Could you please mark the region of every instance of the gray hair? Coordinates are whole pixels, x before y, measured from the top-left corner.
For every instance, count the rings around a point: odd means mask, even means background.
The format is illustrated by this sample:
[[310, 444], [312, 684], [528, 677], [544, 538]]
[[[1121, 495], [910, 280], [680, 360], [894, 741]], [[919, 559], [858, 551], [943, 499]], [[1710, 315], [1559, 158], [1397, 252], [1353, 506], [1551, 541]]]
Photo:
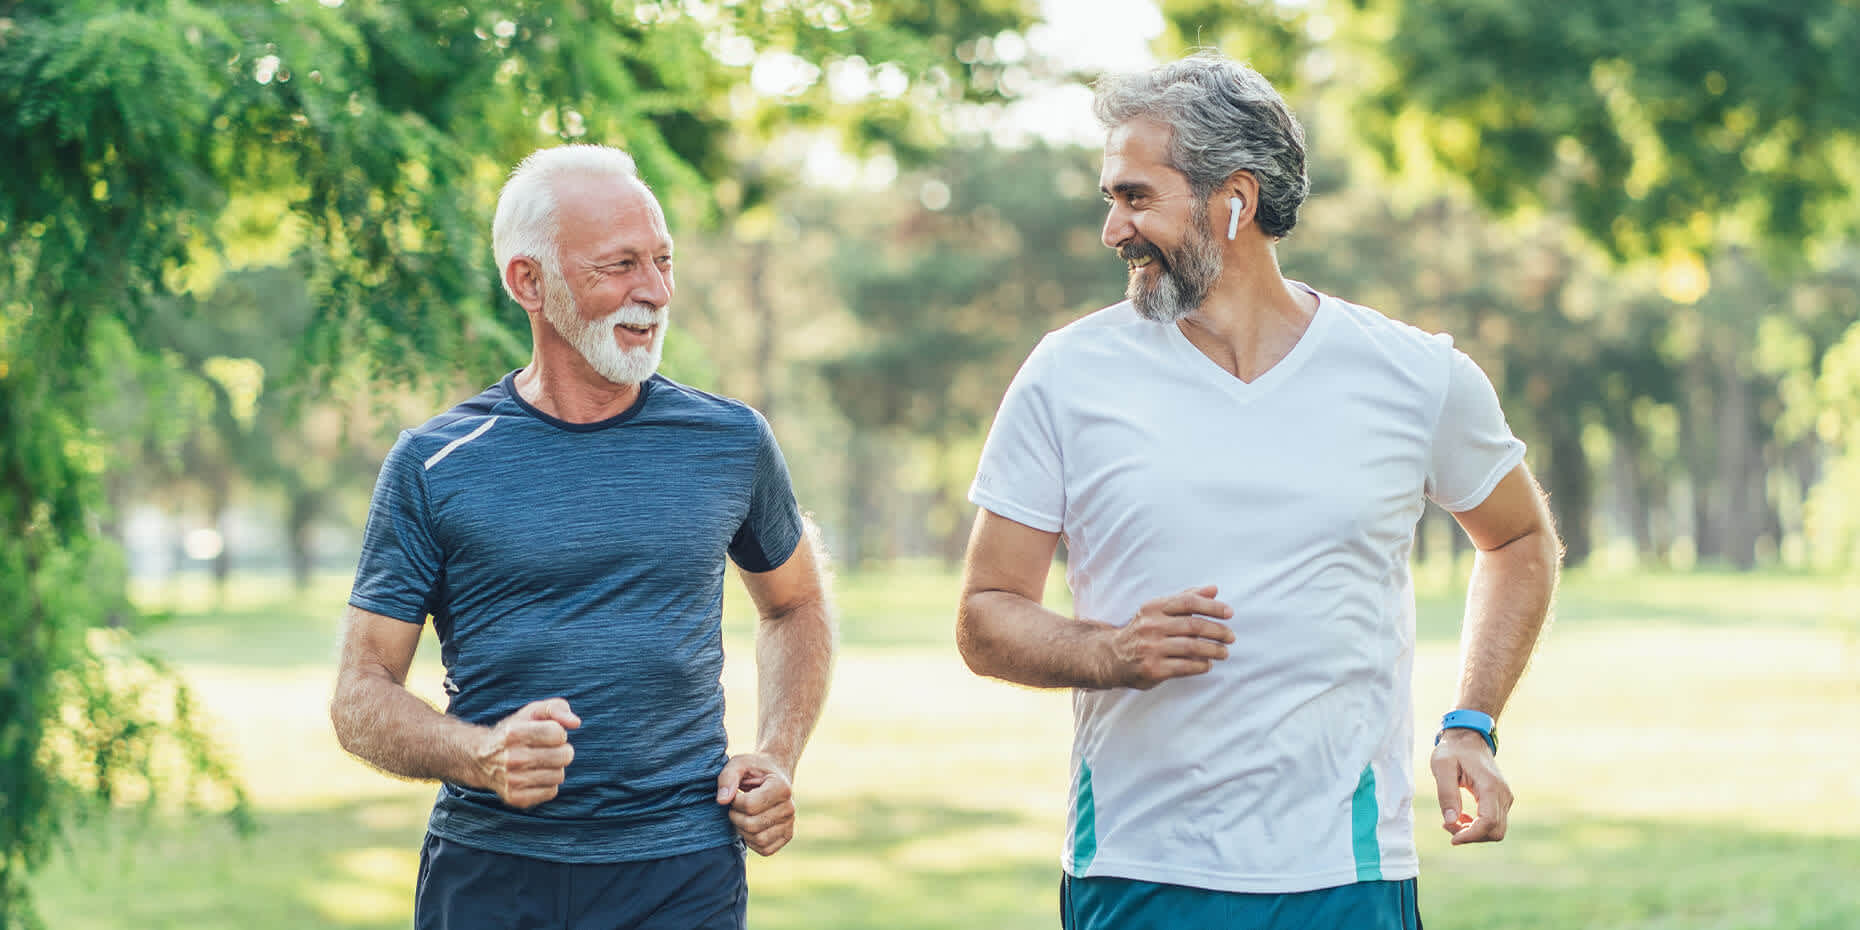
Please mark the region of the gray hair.
[[1154, 120], [1172, 129], [1167, 155], [1171, 166], [1185, 176], [1198, 202], [1203, 201], [1238, 170], [1249, 171], [1260, 184], [1256, 220], [1264, 233], [1278, 239], [1290, 233], [1309, 190], [1303, 129], [1272, 85], [1256, 71], [1210, 50], [1144, 72], [1100, 78], [1095, 87], [1094, 114], [1107, 131], [1140, 117]]
[[[545, 273], [560, 275], [558, 240], [558, 203], [554, 188], [555, 179], [568, 174], [639, 179], [634, 159], [622, 150], [602, 145], [572, 144], [537, 150], [522, 160], [501, 189], [493, 223], [493, 247], [500, 280], [513, 257], [528, 256], [542, 265]], [[507, 293], [516, 298], [507, 281], [503, 282]]]

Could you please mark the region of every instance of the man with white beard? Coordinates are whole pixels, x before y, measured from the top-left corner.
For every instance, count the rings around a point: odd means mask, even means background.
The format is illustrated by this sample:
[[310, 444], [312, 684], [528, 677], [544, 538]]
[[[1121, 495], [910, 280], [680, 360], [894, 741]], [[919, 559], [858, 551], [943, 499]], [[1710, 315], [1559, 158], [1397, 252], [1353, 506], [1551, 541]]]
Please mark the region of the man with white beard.
[[[1101, 238], [1129, 264], [1129, 299], [1045, 336], [1009, 387], [986, 443], [970, 497], [978, 505], [958, 621], [958, 645], [973, 671], [1031, 686], [1075, 688], [1071, 803], [1062, 866], [1061, 921], [1068, 930], [1191, 928], [1418, 929], [1412, 802], [1414, 599], [1407, 558], [1426, 499], [1451, 512], [1479, 550], [1467, 597], [1458, 696], [1439, 726], [1431, 762], [1442, 824], [1455, 846], [1503, 839], [1512, 795], [1496, 764], [1495, 723], [1533, 648], [1551, 599], [1560, 550], [1547, 510], [1483, 371], [1450, 342], [1280, 276], [1274, 244], [1292, 230], [1307, 190], [1303, 132], [1277, 92], [1254, 70], [1206, 53], [1139, 74], [1101, 80], [1094, 107], [1106, 133], [1101, 188], [1109, 209]], [[1076, 613], [1066, 617], [1040, 605], [1050, 564], [1062, 534]]]
[[[504, 288], [530, 317], [533, 359], [476, 397], [401, 435], [380, 471], [348, 610], [331, 720], [345, 749], [393, 775], [442, 781], [428, 824], [415, 898], [417, 928], [596, 927], [741, 930], [745, 919], [744, 846], [769, 856], [793, 837], [792, 775], [827, 693], [834, 634], [816, 548], [794, 501], [786, 465], [766, 421], [749, 406], [688, 388], [657, 374], [673, 290], [672, 243], [661, 208], [623, 151], [578, 144], [539, 151], [522, 161], [501, 191], [492, 233]], [[727, 758], [723, 721], [721, 607], [724, 560], [733, 560], [758, 610], [759, 723], [754, 751]], [[449, 705], [443, 714], [414, 696], [404, 684], [427, 615], [439, 639]]]

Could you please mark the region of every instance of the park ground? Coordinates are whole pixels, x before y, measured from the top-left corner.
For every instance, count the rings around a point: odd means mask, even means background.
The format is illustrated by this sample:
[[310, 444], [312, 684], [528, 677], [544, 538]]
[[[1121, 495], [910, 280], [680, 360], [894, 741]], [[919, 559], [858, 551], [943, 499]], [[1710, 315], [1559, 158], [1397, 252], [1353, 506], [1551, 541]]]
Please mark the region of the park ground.
[[[1860, 591], [1842, 582], [1804, 575], [1575, 574], [1565, 581], [1555, 621], [1505, 716], [1502, 763], [1518, 797], [1509, 838], [1499, 845], [1451, 849], [1431, 818], [1429, 782], [1420, 782], [1421, 909], [1430, 929], [1851, 930], [1860, 926]], [[954, 575], [938, 567], [909, 565], [839, 579], [842, 645], [829, 706], [798, 774], [799, 838], [773, 859], [750, 858], [751, 926], [759, 930], [1054, 928], [1070, 721], [1067, 695], [1022, 689], [970, 675], [953, 649]], [[55, 930], [408, 927], [419, 843], [433, 786], [393, 780], [344, 755], [326, 720], [345, 579], [327, 579], [303, 594], [255, 578], [239, 580], [219, 606], [196, 584], [144, 587], [139, 598], [168, 617], [147, 638], [194, 687], [209, 726], [251, 794], [258, 829], [242, 837], [222, 819], [127, 811], [92, 818], [73, 831], [33, 883], [43, 918]], [[1456, 668], [1458, 605], [1444, 571], [1422, 575], [1416, 705], [1422, 724], [1449, 704]], [[740, 742], [754, 730], [753, 622], [739, 588], [725, 598], [730, 733]], [[436, 700], [441, 676], [429, 633], [410, 683]]]

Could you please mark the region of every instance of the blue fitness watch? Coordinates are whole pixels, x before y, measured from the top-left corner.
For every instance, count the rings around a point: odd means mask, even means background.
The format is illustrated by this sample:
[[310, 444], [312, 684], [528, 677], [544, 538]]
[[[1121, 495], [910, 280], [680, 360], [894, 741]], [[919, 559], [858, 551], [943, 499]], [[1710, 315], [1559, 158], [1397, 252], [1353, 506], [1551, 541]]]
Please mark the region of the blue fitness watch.
[[1442, 718], [1440, 730], [1435, 739], [1436, 746], [1447, 729], [1466, 729], [1475, 731], [1482, 736], [1495, 756], [1498, 750], [1495, 728], [1495, 722], [1491, 716], [1480, 711], [1467, 709], [1458, 709], [1446, 713]]

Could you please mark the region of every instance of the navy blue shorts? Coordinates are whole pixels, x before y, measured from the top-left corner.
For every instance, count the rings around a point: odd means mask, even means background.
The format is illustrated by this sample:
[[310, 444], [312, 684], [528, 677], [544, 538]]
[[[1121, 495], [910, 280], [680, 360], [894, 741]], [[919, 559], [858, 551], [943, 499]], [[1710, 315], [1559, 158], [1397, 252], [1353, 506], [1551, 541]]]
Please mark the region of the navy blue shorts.
[[1310, 928], [1335, 928], [1339, 930], [1421, 930], [1415, 880], [1362, 882], [1300, 893], [1276, 894], [1235, 893], [1110, 877], [1078, 879], [1062, 875], [1061, 897], [1062, 927], [1066, 930], [1255, 930], [1306, 930]]
[[481, 850], [428, 834], [422, 848], [415, 904], [415, 930], [745, 930], [747, 893], [743, 847], [738, 843], [655, 860], [598, 864], [561, 863]]

